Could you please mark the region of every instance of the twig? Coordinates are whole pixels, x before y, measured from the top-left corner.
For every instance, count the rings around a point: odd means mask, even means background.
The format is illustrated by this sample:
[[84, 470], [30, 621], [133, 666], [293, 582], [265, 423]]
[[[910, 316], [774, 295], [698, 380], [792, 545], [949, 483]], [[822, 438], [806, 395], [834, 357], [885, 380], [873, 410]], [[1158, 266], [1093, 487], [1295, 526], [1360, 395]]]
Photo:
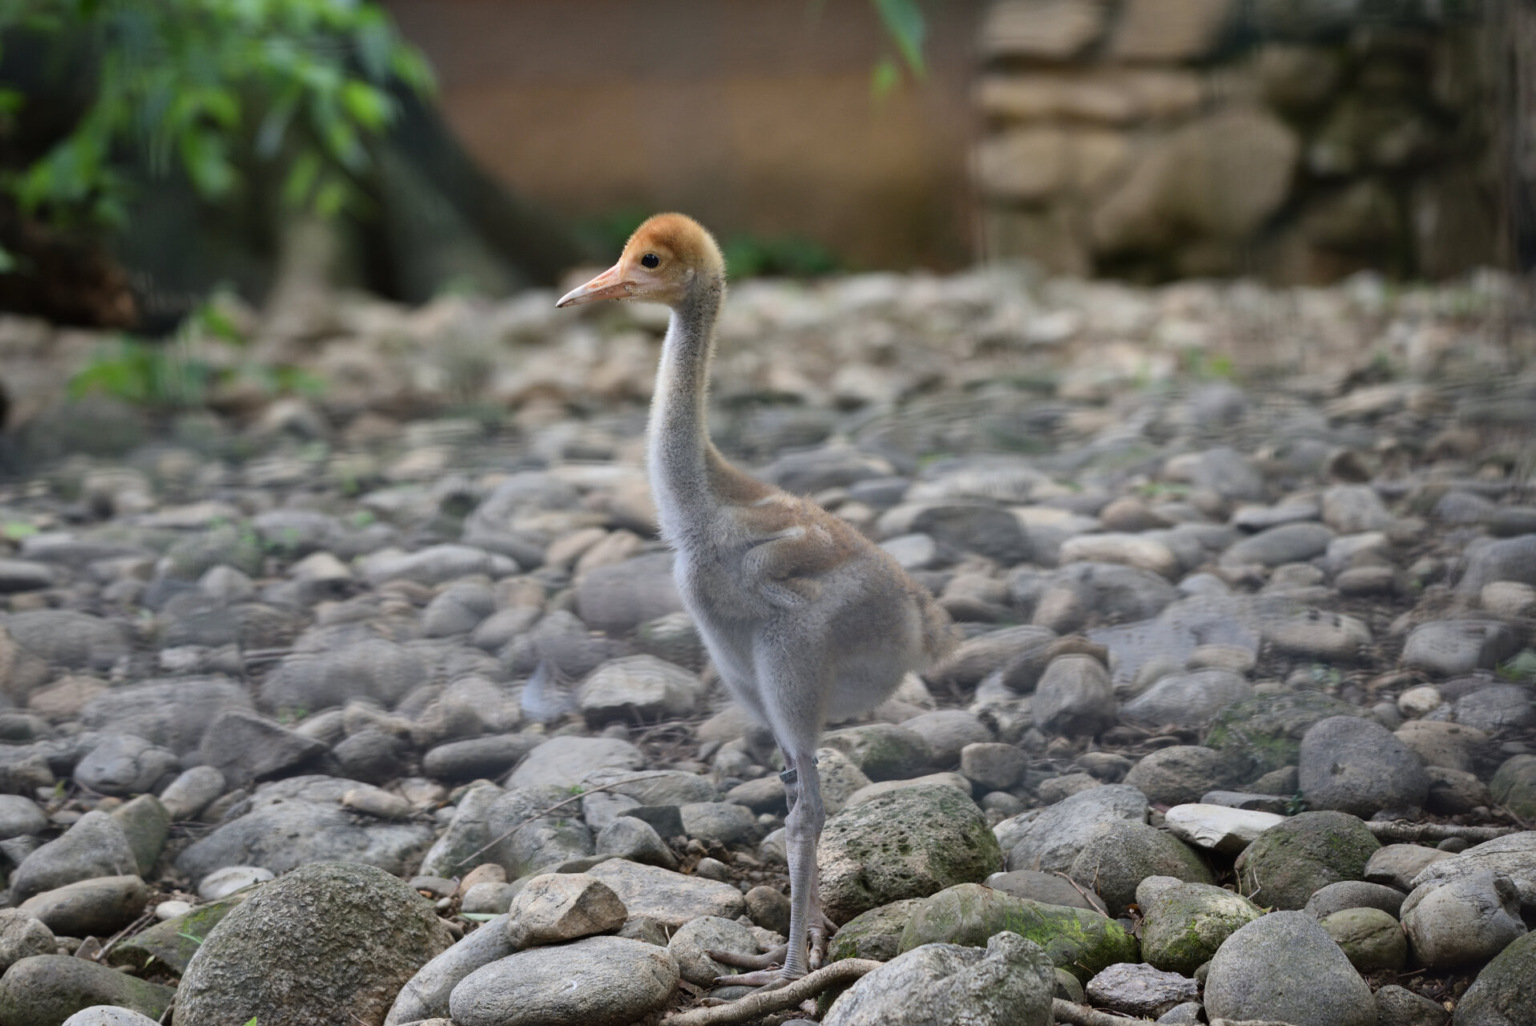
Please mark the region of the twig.
[[103, 962], [112, 949], [131, 932], [153, 919], [155, 915], [153, 907], [142, 914], [130, 924], [119, 931], [111, 937], [93, 957], [94, 961]]
[[777, 989], [756, 991], [738, 1000], [712, 1007], [696, 1008], [665, 1019], [664, 1026], [718, 1026], [747, 1022], [757, 1017], [792, 1008], [832, 987], [851, 983], [884, 963], [867, 959], [843, 959]]
[[1075, 1026], [1125, 1026], [1138, 1020], [1123, 1016], [1103, 1012], [1056, 997], [1052, 1004], [1053, 1020], [1071, 1024]]
[[647, 777], [631, 777], [588, 788], [547, 808], [530, 815], [513, 826], [475, 851], [454, 863], [455, 870], [464, 865], [513, 835], [524, 826], [546, 816], [550, 813], [577, 801], [590, 794], [607, 790], [625, 784], [638, 782], [648, 779]]
[[1367, 828], [1377, 839], [1403, 843], [1413, 843], [1423, 841], [1438, 841], [1450, 838], [1460, 838], [1477, 844], [1518, 832], [1515, 827], [1463, 826], [1452, 824], [1424, 823], [1417, 824], [1402, 820], [1388, 822], [1372, 821], [1364, 822]]

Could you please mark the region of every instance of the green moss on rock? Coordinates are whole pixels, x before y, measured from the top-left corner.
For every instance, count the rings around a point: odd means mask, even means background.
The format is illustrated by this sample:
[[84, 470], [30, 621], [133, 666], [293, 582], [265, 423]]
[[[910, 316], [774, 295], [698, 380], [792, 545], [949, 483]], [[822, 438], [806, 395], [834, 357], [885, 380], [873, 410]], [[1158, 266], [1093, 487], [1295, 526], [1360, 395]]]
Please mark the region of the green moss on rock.
[[1068, 971], [1083, 982], [1113, 963], [1139, 961], [1138, 942], [1116, 922], [1092, 910], [1045, 904], [1020, 898], [977, 884], [964, 884], [946, 889], [921, 902], [912, 913], [899, 941], [901, 953], [928, 943], [949, 943], [984, 948], [989, 938], [999, 932], [1012, 932], [1032, 941], [1044, 949], [1054, 965]]
[[821, 893], [825, 909], [834, 921], [844, 921], [864, 912], [905, 898], [921, 898], [959, 883], [978, 882], [1002, 868], [1003, 855], [983, 813], [965, 793], [945, 785], [922, 785], [891, 792], [841, 812], [828, 820], [820, 843]]
[[1245, 754], [1253, 760], [1252, 773], [1258, 775], [1296, 763], [1302, 737], [1311, 726], [1326, 718], [1342, 715], [1361, 716], [1361, 710], [1340, 700], [1318, 692], [1291, 692], [1255, 695], [1232, 703], [1217, 714], [1204, 740], [1207, 747], [1221, 751]]
[[228, 897], [200, 906], [181, 916], [155, 924], [136, 936], [114, 947], [109, 956], [110, 964], [143, 968], [152, 958], [167, 965], [179, 973], [184, 972], [203, 941], [231, 910], [243, 903], [252, 891], [243, 891]]
[[1188, 882], [1169, 885], [1153, 894], [1144, 905], [1141, 935], [1142, 958], [1157, 969], [1189, 975], [1209, 959], [1231, 933], [1262, 915], [1263, 911], [1248, 899], [1212, 885]]
[[1367, 860], [1381, 846], [1360, 818], [1340, 812], [1322, 811], [1299, 814], [1261, 833], [1236, 860], [1240, 892], [1263, 907], [1290, 910], [1303, 909], [1314, 891], [1333, 882], [1362, 879]]
[[1516, 755], [1504, 761], [1490, 781], [1489, 790], [1493, 798], [1511, 812], [1525, 819], [1536, 819], [1536, 755]]
[[888, 961], [899, 953], [901, 935], [914, 910], [923, 903], [923, 899], [913, 898], [900, 900], [862, 913], [840, 927], [829, 944], [827, 959], [829, 963], [848, 958], [865, 958], [883, 962]]

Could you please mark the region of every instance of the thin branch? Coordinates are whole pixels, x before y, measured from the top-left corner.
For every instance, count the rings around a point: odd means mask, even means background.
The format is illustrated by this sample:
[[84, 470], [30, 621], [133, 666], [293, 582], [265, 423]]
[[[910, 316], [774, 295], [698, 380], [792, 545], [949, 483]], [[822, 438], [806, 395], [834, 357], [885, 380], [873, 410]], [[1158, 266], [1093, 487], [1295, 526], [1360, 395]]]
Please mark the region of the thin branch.
[[711, 1007], [695, 1008], [665, 1019], [664, 1026], [720, 1026], [748, 1022], [760, 1016], [792, 1008], [832, 987], [849, 984], [884, 963], [867, 959], [843, 959], [777, 989], [758, 990], [738, 1000]]
[[547, 808], [528, 816], [472, 853], [454, 863], [454, 869], [459, 868], [515, 834], [521, 828], [591, 794], [627, 784], [650, 779], [646, 777], [631, 777], [588, 788]]
[[1075, 1026], [1123, 1026], [1140, 1020], [1100, 1011], [1055, 997], [1052, 1004], [1053, 1020], [1071, 1024]]
[[1463, 826], [1452, 824], [1424, 823], [1413, 823], [1403, 820], [1387, 822], [1366, 821], [1365, 826], [1377, 839], [1402, 843], [1414, 843], [1424, 841], [1439, 841], [1451, 838], [1460, 838], [1476, 844], [1518, 832], [1515, 827]]
[[132, 932], [145, 925], [155, 918], [154, 908], [152, 907], [143, 913], [130, 924], [119, 931], [110, 938], [93, 957], [93, 960], [104, 964], [107, 956], [117, 944]]

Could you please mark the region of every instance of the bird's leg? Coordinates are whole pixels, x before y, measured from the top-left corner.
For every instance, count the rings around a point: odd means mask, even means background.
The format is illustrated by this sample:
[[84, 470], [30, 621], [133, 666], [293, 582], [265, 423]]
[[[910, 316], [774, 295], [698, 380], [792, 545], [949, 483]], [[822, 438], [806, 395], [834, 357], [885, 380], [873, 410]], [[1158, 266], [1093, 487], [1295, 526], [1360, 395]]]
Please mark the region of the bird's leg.
[[782, 967], [743, 975], [718, 978], [720, 984], [779, 986], [806, 975], [808, 968], [807, 949], [809, 939], [816, 947], [810, 952], [812, 967], [819, 966], [824, 957], [828, 923], [820, 908], [816, 858], [816, 850], [825, 818], [815, 757], [810, 751], [799, 752], [784, 748], [787, 768], [784, 774], [789, 810], [786, 820], [786, 847], [791, 887], [791, 913], [788, 939]]
[[[758, 970], [778, 969], [784, 962], [788, 949], [788, 943], [777, 946], [759, 954], [744, 954], [725, 951], [711, 950], [707, 953], [715, 961], [738, 968]], [[799, 797], [798, 772], [791, 766], [779, 774], [781, 781], [785, 787], [787, 811], [792, 813]], [[717, 983], [729, 982], [738, 985], [743, 983], [743, 976], [717, 977]], [[786, 764], [789, 764], [789, 754], [785, 753]]]

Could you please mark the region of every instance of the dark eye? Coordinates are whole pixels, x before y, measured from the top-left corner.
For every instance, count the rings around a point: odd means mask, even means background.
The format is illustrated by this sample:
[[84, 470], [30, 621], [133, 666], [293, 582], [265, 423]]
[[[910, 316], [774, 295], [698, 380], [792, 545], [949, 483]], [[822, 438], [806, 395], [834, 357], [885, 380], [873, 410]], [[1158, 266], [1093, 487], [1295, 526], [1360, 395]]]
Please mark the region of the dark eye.
[[649, 269], [653, 269], [659, 266], [660, 260], [658, 256], [653, 253], [647, 253], [641, 257], [640, 263], [645, 267]]

